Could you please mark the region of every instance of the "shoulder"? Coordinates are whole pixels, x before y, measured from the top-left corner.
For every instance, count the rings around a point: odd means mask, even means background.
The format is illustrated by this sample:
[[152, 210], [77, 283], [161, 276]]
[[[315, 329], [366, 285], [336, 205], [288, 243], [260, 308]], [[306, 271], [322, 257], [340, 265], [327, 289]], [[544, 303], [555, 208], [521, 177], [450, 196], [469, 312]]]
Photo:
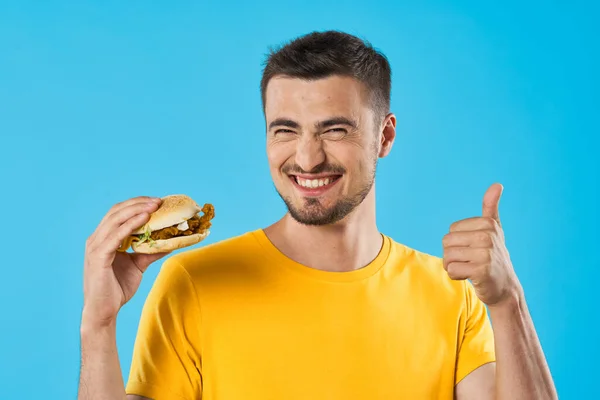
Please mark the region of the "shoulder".
[[181, 252], [171, 257], [171, 260], [187, 268], [200, 264], [206, 265], [211, 262], [215, 261], [219, 262], [224, 261], [237, 261], [248, 258], [249, 255], [258, 251], [259, 247], [256, 238], [257, 231], [251, 231], [206, 245], [204, 245]]
[[418, 288], [427, 293], [435, 293], [435, 298], [448, 299], [453, 299], [463, 303], [465, 299], [468, 283], [463, 280], [454, 280], [450, 278], [444, 268], [442, 258], [416, 249], [395, 241], [394, 239], [388, 237], [391, 243], [391, 250], [388, 265], [399, 278], [409, 280], [410, 288]]
[[209, 279], [226, 279], [255, 267], [261, 264], [262, 257], [260, 244], [256, 237], [258, 231], [249, 231], [242, 234], [212, 243], [180, 252], [167, 258], [163, 265], [163, 269], [176, 270], [180, 273], [184, 273], [196, 283], [201, 280], [205, 282]]

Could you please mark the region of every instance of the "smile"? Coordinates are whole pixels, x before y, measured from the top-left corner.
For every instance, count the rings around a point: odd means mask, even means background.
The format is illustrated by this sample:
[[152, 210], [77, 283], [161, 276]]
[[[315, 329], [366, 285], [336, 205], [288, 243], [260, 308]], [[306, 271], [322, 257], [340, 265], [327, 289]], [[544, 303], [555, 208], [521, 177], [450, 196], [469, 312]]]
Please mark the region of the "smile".
[[295, 187], [299, 189], [304, 195], [308, 195], [317, 196], [322, 194], [336, 183], [342, 175], [335, 175], [315, 177], [303, 177], [295, 175], [290, 175], [289, 177], [294, 184], [295, 182]]
[[316, 188], [320, 187], [327, 186], [335, 182], [341, 176], [334, 176], [318, 179], [307, 179], [296, 176], [293, 177], [299, 185], [306, 188]]

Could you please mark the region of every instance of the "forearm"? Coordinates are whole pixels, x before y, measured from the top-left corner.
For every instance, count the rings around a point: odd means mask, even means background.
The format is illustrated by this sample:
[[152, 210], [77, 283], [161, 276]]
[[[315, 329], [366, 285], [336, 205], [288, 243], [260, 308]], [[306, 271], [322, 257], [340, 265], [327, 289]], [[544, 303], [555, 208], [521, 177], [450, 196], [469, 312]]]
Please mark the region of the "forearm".
[[88, 324], [84, 322], [81, 327], [81, 368], [78, 400], [109, 400], [126, 399], [126, 394], [119, 361], [116, 343], [116, 326], [114, 325], [99, 328]]
[[494, 330], [497, 363], [496, 368], [496, 400], [537, 400], [558, 399], [551, 375], [523, 295], [516, 295], [502, 304], [488, 307]]

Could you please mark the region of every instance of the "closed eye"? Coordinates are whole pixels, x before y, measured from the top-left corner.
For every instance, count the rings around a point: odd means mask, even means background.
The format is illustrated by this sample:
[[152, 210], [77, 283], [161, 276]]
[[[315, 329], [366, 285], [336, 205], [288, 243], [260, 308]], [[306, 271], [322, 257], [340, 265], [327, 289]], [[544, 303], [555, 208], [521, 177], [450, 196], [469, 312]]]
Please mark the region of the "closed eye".
[[340, 140], [344, 138], [348, 133], [346, 129], [342, 128], [333, 128], [323, 132], [321, 135], [322, 138], [328, 140]]
[[275, 131], [275, 134], [283, 133], [286, 134], [293, 134], [294, 132], [294, 131], [286, 129], [279, 129]]

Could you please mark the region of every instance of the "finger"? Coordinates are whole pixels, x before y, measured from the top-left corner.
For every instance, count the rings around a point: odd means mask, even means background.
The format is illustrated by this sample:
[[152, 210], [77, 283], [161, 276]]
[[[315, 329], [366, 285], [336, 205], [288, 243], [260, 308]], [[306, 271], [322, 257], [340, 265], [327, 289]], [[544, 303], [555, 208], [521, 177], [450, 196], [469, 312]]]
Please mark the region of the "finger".
[[134, 262], [138, 268], [142, 273], [145, 272], [149, 265], [171, 253], [170, 251], [166, 253], [147, 254], [137, 253], [132, 253], [132, 258]]
[[[143, 213], [151, 213], [157, 210], [158, 206], [155, 202], [143, 203], [135, 203], [125, 208], [122, 208], [114, 213], [101, 224], [96, 235], [96, 241], [99, 243], [103, 242], [107, 236], [112, 235], [122, 225], [136, 215]], [[130, 234], [144, 224], [147, 220], [138, 226], [132, 228]]]
[[134, 215], [118, 227], [117, 229], [110, 231], [104, 240], [98, 244], [97, 250], [104, 254], [116, 252], [121, 245], [122, 242], [134, 231], [149, 220], [149, 212], [143, 212]]
[[162, 200], [159, 198], [147, 196], [138, 196], [140, 197], [131, 198], [124, 201], [116, 204], [107, 212], [103, 218], [100, 223], [101, 224], [111, 217], [116, 213], [123, 209], [131, 206], [136, 204], [149, 203], [155, 203], [160, 204]]
[[500, 225], [499, 209], [499, 205], [500, 199], [503, 191], [503, 187], [500, 183], [495, 183], [489, 187], [485, 194], [483, 199], [482, 212], [482, 216], [494, 219]]
[[492, 237], [493, 231], [489, 230], [479, 230], [475, 231], [459, 231], [451, 232], [445, 235], [442, 240], [443, 247], [490, 247], [493, 245], [493, 241]]
[[452, 232], [472, 231], [485, 230], [495, 230], [498, 224], [497, 221], [492, 218], [488, 217], [474, 217], [458, 221], [451, 224], [449, 231]]
[[448, 275], [451, 279], [456, 280], [463, 280], [471, 278], [473, 276], [476, 267], [473, 264], [460, 262], [453, 262], [448, 265], [447, 270]]
[[488, 248], [459, 247], [458, 247], [448, 247], [444, 249], [443, 259], [445, 269], [451, 262], [465, 262], [481, 264], [491, 262], [491, 253], [492, 249]]
[[112, 217], [116, 213], [122, 209], [139, 203], [148, 203], [155, 202], [159, 204], [163, 201], [159, 198], [147, 196], [138, 196], [140, 197], [131, 198], [124, 201], [116, 204], [112, 206], [109, 210], [103, 217], [97, 226], [96, 230], [91, 234], [88, 240], [90, 244], [96, 241], [102, 228], [108, 219]]

